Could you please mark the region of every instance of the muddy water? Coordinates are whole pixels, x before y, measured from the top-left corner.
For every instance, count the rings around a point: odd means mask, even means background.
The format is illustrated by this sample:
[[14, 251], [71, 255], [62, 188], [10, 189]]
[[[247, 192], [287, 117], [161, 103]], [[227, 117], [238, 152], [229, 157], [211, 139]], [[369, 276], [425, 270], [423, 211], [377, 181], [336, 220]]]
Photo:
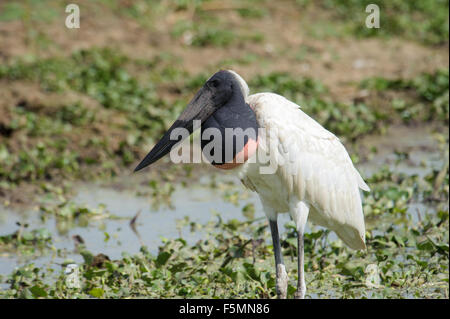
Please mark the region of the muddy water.
[[[190, 243], [197, 241], [203, 235], [201, 231], [191, 232], [188, 227], [178, 227], [177, 222], [187, 216], [194, 222], [204, 223], [218, 218], [214, 212], [219, 212], [224, 221], [231, 219], [246, 220], [242, 213], [242, 208], [249, 203], [255, 204], [255, 218], [264, 216], [257, 196], [245, 190], [237, 180], [231, 188], [245, 194], [245, 198], [236, 205], [224, 199], [223, 190], [211, 188], [211, 176], [205, 176], [195, 185], [187, 187], [177, 186], [172, 196], [172, 208], [163, 205], [156, 209], [152, 207], [148, 198], [136, 195], [136, 188], [119, 189], [98, 184], [80, 184], [77, 188], [77, 193], [72, 201], [94, 208], [101, 204], [115, 217], [91, 221], [86, 225], [80, 225], [68, 228], [51, 218], [45, 221], [41, 220], [37, 211], [31, 210], [21, 212], [0, 206], [0, 235], [10, 234], [18, 229], [17, 222], [29, 224], [28, 229], [47, 228], [53, 236], [53, 244], [56, 250], [50, 250], [33, 257], [23, 257], [0, 252], [0, 275], [7, 275], [17, 266], [33, 261], [38, 266], [57, 268], [65, 260], [70, 259], [77, 263], [82, 262], [82, 257], [74, 251], [73, 235], [78, 235], [84, 239], [87, 249], [94, 254], [103, 253], [114, 259], [121, 257], [122, 251], [131, 254], [138, 252], [141, 245], [146, 245], [151, 252], [156, 253], [162, 238], [176, 238], [181, 236]], [[363, 176], [369, 176], [383, 165], [388, 165], [392, 169], [410, 174], [424, 175], [432, 168], [440, 168], [444, 161], [442, 151], [429, 128], [412, 129], [401, 127], [390, 129], [385, 136], [367, 138], [363, 143], [377, 148], [377, 152], [367, 161], [357, 166]], [[411, 214], [426, 213], [429, 208], [421, 203], [411, 205]], [[136, 224], [138, 235], [130, 227], [130, 220], [140, 211]], [[410, 154], [406, 159], [399, 161], [394, 152]], [[215, 177], [218, 183], [229, 181], [231, 176]], [[289, 220], [287, 214], [283, 214], [280, 219], [281, 226]], [[128, 179], [127, 184], [133, 184], [133, 180]]]

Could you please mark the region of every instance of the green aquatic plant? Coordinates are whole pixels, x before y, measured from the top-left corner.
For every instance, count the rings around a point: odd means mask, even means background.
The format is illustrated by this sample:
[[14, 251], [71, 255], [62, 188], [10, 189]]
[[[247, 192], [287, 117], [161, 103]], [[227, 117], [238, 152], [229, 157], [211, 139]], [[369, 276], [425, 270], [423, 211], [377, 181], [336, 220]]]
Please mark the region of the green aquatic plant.
[[[448, 294], [449, 249], [448, 178], [439, 179], [440, 172], [433, 170], [422, 178], [414, 174], [406, 174], [384, 167], [366, 180], [373, 190], [364, 197], [364, 208], [367, 228], [366, 237], [367, 251], [353, 251], [347, 248], [328, 230], [313, 227], [305, 236], [305, 256], [309, 297], [349, 298], [445, 298]], [[138, 254], [131, 255], [123, 252], [122, 257], [114, 260], [103, 254], [94, 255], [81, 244], [78, 249], [84, 260], [79, 266], [80, 288], [67, 287], [63, 271], [37, 269], [31, 264], [18, 269], [4, 279], [10, 288], [0, 291], [0, 296], [6, 297], [85, 298], [127, 298], [131, 297], [164, 298], [271, 298], [276, 296], [274, 281], [272, 247], [267, 223], [264, 218], [254, 219], [248, 214], [248, 221], [223, 220], [218, 213], [216, 218], [205, 224], [198, 224], [186, 218], [179, 226], [189, 226], [192, 232], [202, 232], [202, 239], [189, 243], [183, 238], [163, 239], [156, 252], [150, 252], [148, 247], [143, 246]], [[297, 244], [295, 226], [291, 221], [285, 225], [286, 232], [282, 239], [282, 248], [292, 280], [289, 284], [288, 294], [291, 298], [295, 290], [295, 257]], [[245, 214], [251, 213], [253, 205], [245, 205], [243, 209]], [[416, 203], [423, 203], [426, 208], [414, 209]], [[55, 285], [49, 285], [49, 280], [55, 280]], [[448, 173], [448, 168], [444, 164], [443, 171]]]
[[373, 90], [382, 94], [384, 92], [398, 92], [406, 94], [406, 99], [396, 99], [392, 101], [392, 105], [396, 113], [400, 114], [405, 122], [421, 120], [429, 121], [436, 120], [440, 121], [447, 125], [449, 120], [449, 69], [441, 69], [434, 72], [421, 74], [411, 79], [388, 79], [377, 77], [364, 80], [360, 85], [363, 88]]

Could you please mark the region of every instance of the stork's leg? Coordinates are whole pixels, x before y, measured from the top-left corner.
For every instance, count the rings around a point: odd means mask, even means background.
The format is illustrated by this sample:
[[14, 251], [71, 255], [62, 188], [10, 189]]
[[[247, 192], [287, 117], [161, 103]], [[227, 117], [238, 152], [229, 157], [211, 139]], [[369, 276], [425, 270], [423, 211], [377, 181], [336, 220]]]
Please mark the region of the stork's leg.
[[306, 292], [306, 287], [304, 275], [304, 233], [303, 231], [299, 231], [297, 232], [298, 238], [298, 277], [297, 290], [295, 294], [294, 293], [294, 298], [299, 299], [304, 299]]
[[306, 224], [309, 212], [309, 208], [307, 204], [301, 201], [297, 202], [291, 203], [291, 216], [296, 224], [297, 228], [298, 246], [298, 277], [297, 290], [295, 294], [294, 293], [294, 298], [299, 299], [304, 299], [306, 292], [306, 287], [304, 273], [304, 231]]
[[273, 243], [276, 271], [276, 287], [277, 295], [279, 299], [286, 299], [287, 294], [288, 278], [283, 259], [280, 242], [278, 230], [277, 220], [275, 216], [275, 220], [268, 219], [269, 221]]

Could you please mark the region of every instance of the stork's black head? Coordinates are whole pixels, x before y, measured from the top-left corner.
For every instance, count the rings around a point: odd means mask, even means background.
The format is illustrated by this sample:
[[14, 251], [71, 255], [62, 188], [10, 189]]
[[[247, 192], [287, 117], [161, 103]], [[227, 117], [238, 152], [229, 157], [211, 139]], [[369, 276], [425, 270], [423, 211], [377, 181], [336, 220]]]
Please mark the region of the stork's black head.
[[233, 82], [234, 78], [233, 78], [231, 73], [227, 71], [221, 70], [213, 75], [204, 85], [203, 88], [210, 91], [212, 95], [212, 100], [216, 107], [221, 107], [229, 100], [233, 93]]
[[[248, 93], [248, 89], [247, 85], [243, 79], [233, 71], [221, 70], [208, 79], [201, 89], [196, 94], [179, 117], [163, 136], [159, 142], [152, 149], [135, 169], [137, 171], [153, 163], [168, 153], [174, 145], [183, 140], [182, 136], [175, 139], [170, 139], [171, 132], [177, 128], [186, 128], [191, 134], [193, 131], [193, 120], [200, 120], [202, 124], [206, 121], [219, 110], [225, 107], [245, 106], [245, 98]], [[225, 125], [230, 123], [221, 123]]]

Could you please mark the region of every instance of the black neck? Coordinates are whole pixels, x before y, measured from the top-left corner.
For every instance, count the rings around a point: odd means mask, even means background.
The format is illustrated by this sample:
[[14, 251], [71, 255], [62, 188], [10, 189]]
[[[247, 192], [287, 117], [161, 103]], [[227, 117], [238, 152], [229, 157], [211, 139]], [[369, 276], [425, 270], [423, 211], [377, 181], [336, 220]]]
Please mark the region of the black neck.
[[[222, 155], [220, 159], [215, 159], [208, 155], [214, 156], [214, 151], [209, 154], [204, 152], [206, 157], [215, 165], [219, 165], [233, 161], [235, 157], [245, 146], [250, 138], [256, 141], [258, 127], [255, 114], [248, 104], [246, 104], [243, 95], [239, 92], [235, 92], [228, 102], [214, 113], [210, 118], [203, 123], [201, 132], [202, 136], [202, 150], [204, 150], [206, 145], [212, 141], [215, 137], [208, 137], [204, 138], [204, 132], [209, 128], [213, 128], [220, 133], [221, 141], [216, 141], [216, 145], [220, 147]], [[230, 138], [226, 138], [226, 128], [234, 129], [235, 134]], [[242, 131], [236, 129], [241, 128]], [[235, 132], [242, 132], [237, 134]]]

